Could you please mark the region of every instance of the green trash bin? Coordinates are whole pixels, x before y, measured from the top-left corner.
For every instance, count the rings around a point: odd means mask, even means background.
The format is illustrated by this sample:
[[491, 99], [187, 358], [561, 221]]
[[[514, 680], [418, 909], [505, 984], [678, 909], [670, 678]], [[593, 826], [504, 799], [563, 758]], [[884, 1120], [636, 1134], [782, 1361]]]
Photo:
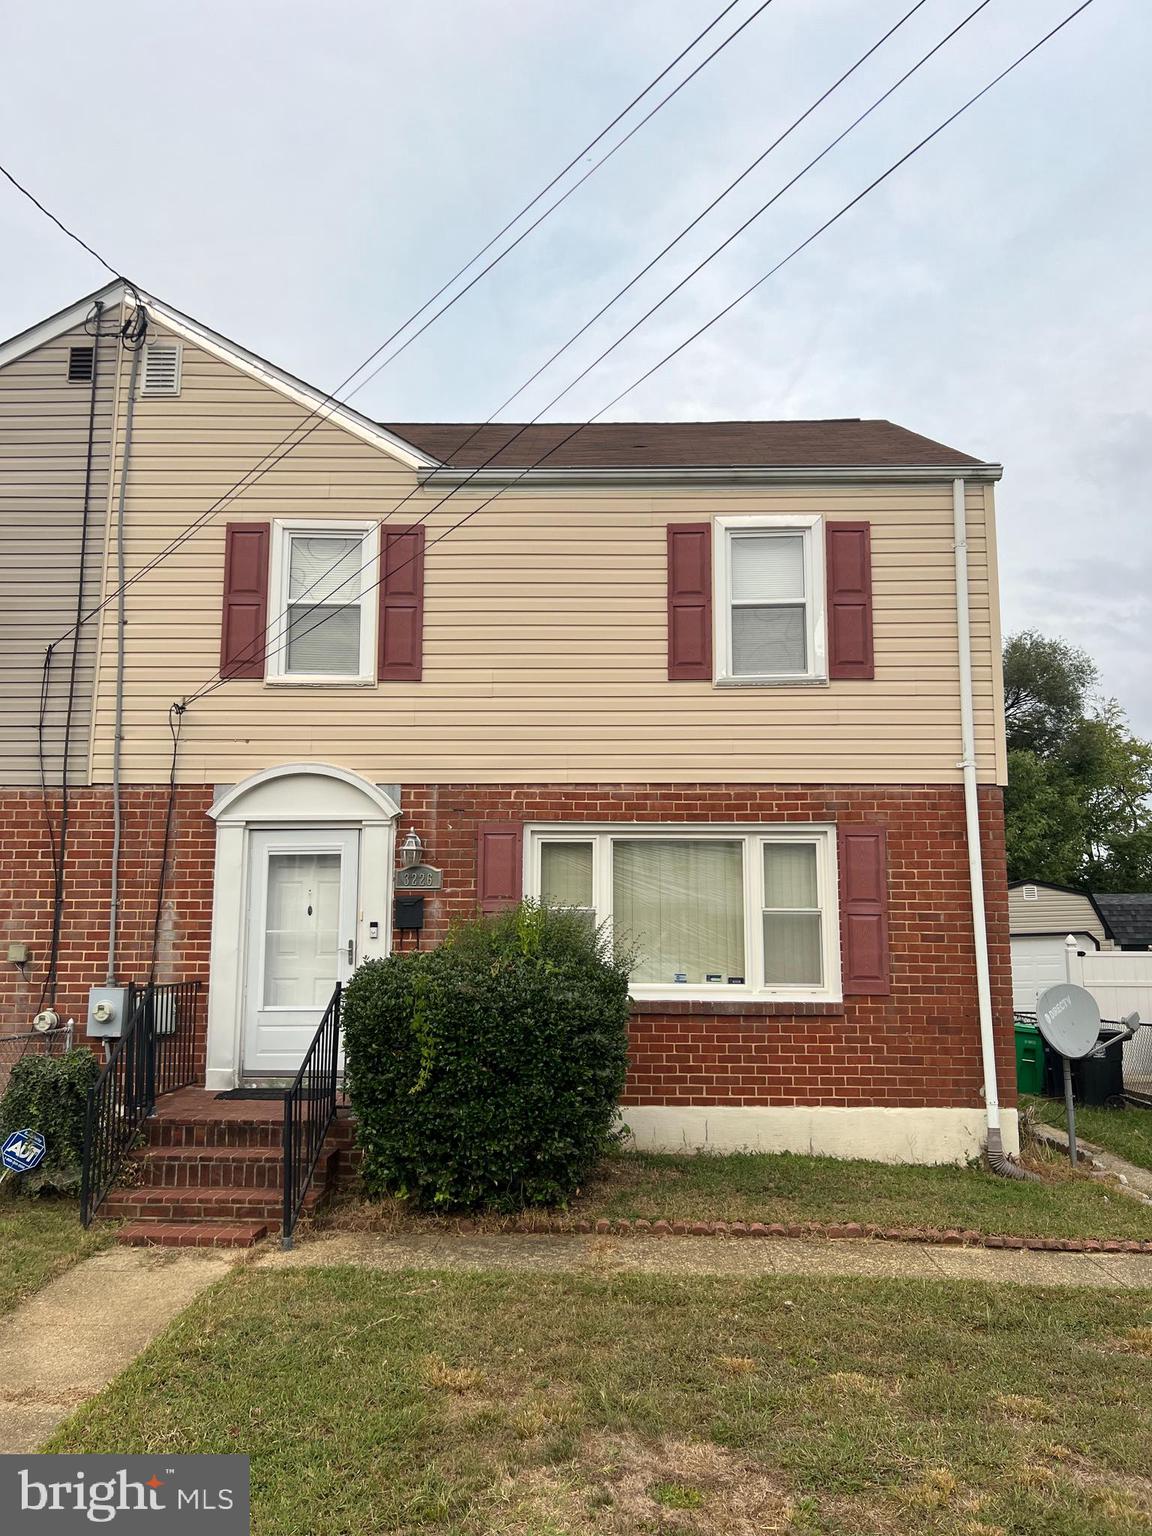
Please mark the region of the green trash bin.
[[1043, 1039], [1036, 1025], [1017, 1019], [1015, 1023], [1015, 1037], [1017, 1089], [1020, 1094], [1041, 1095], [1045, 1092], [1045, 1055]]

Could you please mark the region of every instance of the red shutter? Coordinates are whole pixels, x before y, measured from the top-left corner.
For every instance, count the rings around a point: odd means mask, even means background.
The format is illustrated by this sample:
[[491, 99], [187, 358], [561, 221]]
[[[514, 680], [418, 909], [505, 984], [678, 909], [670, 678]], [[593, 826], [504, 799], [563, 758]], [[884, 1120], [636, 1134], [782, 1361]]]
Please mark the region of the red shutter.
[[424, 527], [420, 525], [397, 527], [383, 525], [381, 529], [381, 576], [379, 596], [378, 675], [380, 681], [421, 681], [422, 673], [423, 604], [424, 598]]
[[264, 653], [266, 645], [267, 603], [270, 533], [269, 523], [228, 523], [226, 537], [220, 665], [221, 676], [229, 678], [262, 678], [264, 674]]
[[522, 894], [522, 869], [523, 831], [519, 823], [483, 826], [478, 832], [477, 888], [480, 908], [487, 913], [497, 912], [519, 902]]
[[711, 680], [712, 674], [711, 524], [670, 524], [667, 529], [668, 669], [669, 680]]
[[845, 995], [887, 995], [891, 991], [889, 965], [886, 831], [881, 826], [841, 826], [839, 833], [843, 991]]
[[830, 522], [826, 524], [826, 559], [827, 573], [829, 678], [834, 679], [873, 679], [874, 674], [872, 593], [869, 524]]

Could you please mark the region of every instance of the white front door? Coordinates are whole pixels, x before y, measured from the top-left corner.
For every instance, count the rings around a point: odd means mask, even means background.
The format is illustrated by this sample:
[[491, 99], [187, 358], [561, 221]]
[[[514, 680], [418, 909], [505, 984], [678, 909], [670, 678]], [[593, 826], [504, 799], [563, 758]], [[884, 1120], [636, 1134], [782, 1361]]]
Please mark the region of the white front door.
[[250, 835], [248, 934], [241, 1071], [244, 1078], [295, 1075], [337, 982], [346, 983], [356, 964], [360, 832], [349, 828], [253, 831]]

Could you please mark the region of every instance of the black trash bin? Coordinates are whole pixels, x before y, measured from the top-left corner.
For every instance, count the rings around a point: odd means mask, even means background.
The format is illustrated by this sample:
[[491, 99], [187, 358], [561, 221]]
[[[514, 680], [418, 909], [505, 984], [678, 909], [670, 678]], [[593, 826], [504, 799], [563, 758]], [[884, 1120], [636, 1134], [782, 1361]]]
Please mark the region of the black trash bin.
[[1098, 1044], [1088, 1056], [1072, 1063], [1073, 1089], [1075, 1101], [1083, 1105], [1096, 1106], [1122, 1103], [1124, 1090], [1123, 1075], [1123, 1035], [1112, 1029], [1101, 1029], [1098, 1039]]

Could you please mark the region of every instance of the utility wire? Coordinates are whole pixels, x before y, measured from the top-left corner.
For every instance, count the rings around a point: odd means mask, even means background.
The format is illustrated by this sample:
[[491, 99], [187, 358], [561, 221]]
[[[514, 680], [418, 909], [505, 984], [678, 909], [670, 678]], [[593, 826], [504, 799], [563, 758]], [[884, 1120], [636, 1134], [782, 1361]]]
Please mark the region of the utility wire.
[[[363, 362], [326, 395], [239, 479], [188, 526], [127, 580], [127, 587], [134, 584], [180, 547], [224, 508], [262, 478], [305, 441], [342, 405], [370, 381], [365, 377], [340, 400], [340, 393], [506, 233], [646, 96], [736, 5], [740, 0], [731, 0], [718, 14], [575, 158], [446, 283], [387, 337]], [[606, 154], [575, 183], [468, 285], [470, 289], [613, 155], [774, 1], [762, 0], [756, 10], [729, 35]], [[81, 625], [94, 617], [119, 594], [111, 591], [79, 621]], [[441, 310], [418, 331], [419, 335], [445, 310]], [[56, 644], [72, 635], [75, 625], [58, 638]], [[371, 378], [390, 362], [390, 358], [381, 363]]]
[[552, 204], [528, 227], [419, 328], [386, 357], [350, 393], [357, 393], [397, 358], [427, 329], [462, 298], [575, 191], [622, 148], [630, 139], [766, 9], [774, 0], [761, 0], [761, 4], [748, 17], [665, 96], [619, 141]]
[[24, 185], [15, 176], [8, 168], [0, 163], [0, 173], [16, 190], [33, 204], [43, 215], [115, 277], [132, 286], [122, 273], [47, 207]]
[[[769, 198], [752, 215], [673, 286], [664, 296], [581, 371], [528, 422], [522, 425], [452, 491], [428, 508], [417, 520], [417, 526], [454, 495], [468, 486], [483, 469], [508, 448], [641, 326], [829, 154], [985, 8], [992, 0], [983, 0]], [[920, 0], [780, 135], [693, 220], [539, 368], [454, 450], [454, 456], [470, 445], [485, 427], [576, 341], [602, 315], [759, 165], [770, 153], [926, 2]], [[265, 640], [270, 630], [285, 625], [293, 631], [300, 621], [322, 605], [318, 602], [298, 618], [289, 621], [286, 614], [255, 636], [245, 651]], [[331, 598], [366, 571], [372, 562], [366, 562], [327, 596]], [[385, 516], [390, 520], [422, 487], [414, 486]], [[295, 606], [330, 573], [323, 572], [296, 599]], [[266, 642], [262, 659], [280, 653]], [[240, 655], [235, 661], [256, 660], [254, 655]], [[299, 639], [310, 631], [291, 635]]]
[[[1081, 4], [989, 81], [820, 226], [701, 326], [609, 401], [585, 422], [580, 423], [542, 456], [428, 543], [429, 549], [457, 531], [585, 429], [596, 421], [727, 315], [881, 185], [1090, 6], [1095, 0], [1082, 0]], [[218, 679], [199, 690], [184, 701], [185, 707], [213, 692], [228, 679]], [[462, 487], [456, 487], [429, 510], [429, 514]], [[328, 620], [326, 615], [303, 634], [308, 634]], [[410, 559], [386, 574], [390, 575], [412, 563]], [[378, 580], [367, 590], [372, 591], [381, 584]], [[498, 452], [504, 452], [509, 444], [503, 444]]]

